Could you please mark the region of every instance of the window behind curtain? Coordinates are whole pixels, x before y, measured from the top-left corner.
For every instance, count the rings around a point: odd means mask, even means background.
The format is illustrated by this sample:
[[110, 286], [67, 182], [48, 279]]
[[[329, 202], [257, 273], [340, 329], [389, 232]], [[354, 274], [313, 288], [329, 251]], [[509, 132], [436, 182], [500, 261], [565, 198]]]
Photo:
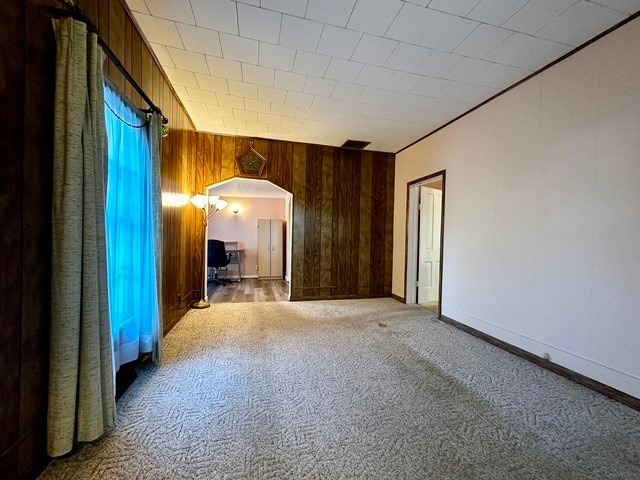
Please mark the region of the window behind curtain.
[[110, 311], [116, 370], [122, 364], [135, 360], [144, 352], [152, 352], [152, 325], [158, 321], [155, 259], [153, 233], [151, 158], [146, 120], [133, 109], [107, 84], [105, 88], [105, 112], [108, 141], [108, 161], [106, 215], [107, 253]]

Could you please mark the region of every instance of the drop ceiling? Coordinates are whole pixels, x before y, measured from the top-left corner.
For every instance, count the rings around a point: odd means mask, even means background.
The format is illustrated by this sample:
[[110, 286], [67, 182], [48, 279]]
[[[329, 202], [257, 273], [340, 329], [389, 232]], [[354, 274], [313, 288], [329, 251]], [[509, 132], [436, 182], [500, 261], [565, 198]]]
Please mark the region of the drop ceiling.
[[371, 141], [366, 150], [395, 152], [565, 54], [639, 10], [640, 0], [240, 0], [126, 0], [136, 19], [198, 131], [338, 146], [348, 139]]

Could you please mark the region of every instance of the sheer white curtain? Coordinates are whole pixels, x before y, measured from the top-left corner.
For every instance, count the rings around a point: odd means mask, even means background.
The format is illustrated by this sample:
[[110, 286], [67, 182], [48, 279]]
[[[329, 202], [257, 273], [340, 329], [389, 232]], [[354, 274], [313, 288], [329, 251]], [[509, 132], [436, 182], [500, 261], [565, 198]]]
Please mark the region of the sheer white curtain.
[[132, 108], [107, 84], [105, 88], [105, 109], [108, 143], [108, 173], [106, 210], [107, 254], [111, 322], [116, 370], [122, 364], [138, 359], [141, 353], [157, 352], [161, 336], [159, 325], [157, 255], [159, 251], [156, 239], [157, 217], [154, 198], [160, 193], [155, 185], [150, 132], [148, 122], [140, 113]]
[[115, 420], [114, 384], [108, 299], [104, 217], [105, 205], [104, 189], [106, 170], [106, 145], [103, 90], [103, 56], [95, 34], [88, 33], [85, 24], [68, 18], [54, 21], [57, 47], [54, 128], [54, 167], [52, 207], [52, 301], [47, 433], [49, 455], [54, 457], [69, 453], [76, 441], [92, 441], [99, 437]]

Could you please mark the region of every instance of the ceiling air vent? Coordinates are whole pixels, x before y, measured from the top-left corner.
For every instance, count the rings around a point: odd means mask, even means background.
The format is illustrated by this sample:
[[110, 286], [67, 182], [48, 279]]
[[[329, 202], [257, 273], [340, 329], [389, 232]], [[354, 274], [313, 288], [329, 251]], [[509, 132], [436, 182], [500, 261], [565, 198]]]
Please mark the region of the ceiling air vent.
[[370, 144], [372, 142], [353, 140], [349, 139], [344, 142], [341, 146], [341, 148], [356, 150], [362, 150]]

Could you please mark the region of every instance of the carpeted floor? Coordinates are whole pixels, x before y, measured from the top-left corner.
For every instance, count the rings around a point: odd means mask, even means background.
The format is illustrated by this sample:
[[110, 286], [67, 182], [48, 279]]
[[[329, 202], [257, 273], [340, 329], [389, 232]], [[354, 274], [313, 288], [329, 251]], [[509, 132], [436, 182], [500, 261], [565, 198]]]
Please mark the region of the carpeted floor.
[[213, 304], [209, 309], [190, 312], [166, 337], [164, 363], [139, 369], [139, 378], [118, 403], [117, 426], [105, 437], [68, 458], [53, 462], [40, 479], [278, 479], [301, 478], [476, 479], [640, 479], [640, 413], [555, 375], [440, 322], [424, 309], [388, 299], [326, 302]]

